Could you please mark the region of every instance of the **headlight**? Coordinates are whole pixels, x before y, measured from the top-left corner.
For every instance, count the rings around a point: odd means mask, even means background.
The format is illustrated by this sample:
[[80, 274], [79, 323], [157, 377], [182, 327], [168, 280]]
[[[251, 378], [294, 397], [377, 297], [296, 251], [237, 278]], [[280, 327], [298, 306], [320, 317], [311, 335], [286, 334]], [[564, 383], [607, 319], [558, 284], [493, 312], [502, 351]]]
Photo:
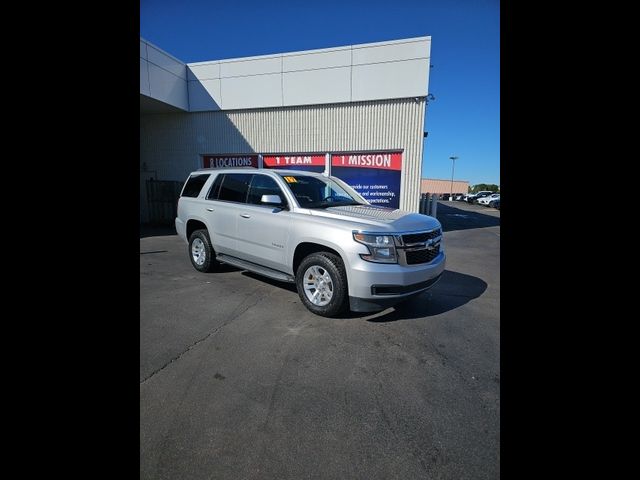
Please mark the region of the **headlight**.
[[382, 235], [355, 233], [354, 231], [353, 236], [354, 240], [367, 246], [369, 250], [370, 254], [360, 254], [361, 258], [367, 261], [382, 263], [397, 263], [396, 247], [395, 249], [393, 236], [389, 235]]

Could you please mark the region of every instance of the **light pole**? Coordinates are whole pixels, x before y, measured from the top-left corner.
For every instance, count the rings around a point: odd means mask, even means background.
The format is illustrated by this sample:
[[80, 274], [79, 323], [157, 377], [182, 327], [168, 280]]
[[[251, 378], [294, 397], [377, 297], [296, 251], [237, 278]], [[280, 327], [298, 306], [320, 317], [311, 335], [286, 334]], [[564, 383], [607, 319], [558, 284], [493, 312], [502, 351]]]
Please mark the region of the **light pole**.
[[458, 156], [451, 156], [448, 158], [452, 160], [452, 172], [450, 192], [450, 199], [448, 200], [452, 201], [453, 199], [453, 186], [454, 176], [455, 160], [459, 158]]

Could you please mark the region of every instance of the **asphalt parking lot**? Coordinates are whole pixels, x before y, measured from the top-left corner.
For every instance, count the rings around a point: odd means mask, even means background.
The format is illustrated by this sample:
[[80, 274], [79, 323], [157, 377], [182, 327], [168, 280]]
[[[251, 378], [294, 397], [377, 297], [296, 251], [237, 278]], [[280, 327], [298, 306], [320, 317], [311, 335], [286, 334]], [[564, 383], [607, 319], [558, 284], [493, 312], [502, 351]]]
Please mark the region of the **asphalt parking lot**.
[[392, 308], [372, 315], [354, 314], [346, 318], [332, 319], [315, 316], [303, 307], [294, 287], [229, 267], [218, 273], [202, 274], [191, 268], [186, 245], [170, 230], [142, 230], [140, 243], [140, 478], [148, 479], [496, 479], [500, 477], [500, 306], [500, 211], [462, 202], [440, 202], [437, 216], [443, 224], [447, 259], [446, 272], [432, 290], [396, 309]]

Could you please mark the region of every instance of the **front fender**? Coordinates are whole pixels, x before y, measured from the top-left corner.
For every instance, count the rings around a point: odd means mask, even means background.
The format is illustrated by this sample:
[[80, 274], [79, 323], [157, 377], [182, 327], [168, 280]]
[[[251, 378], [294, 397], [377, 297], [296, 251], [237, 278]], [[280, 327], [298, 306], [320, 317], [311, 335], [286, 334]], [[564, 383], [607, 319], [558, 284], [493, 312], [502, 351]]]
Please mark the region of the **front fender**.
[[339, 254], [344, 264], [348, 282], [351, 282], [352, 261], [359, 258], [358, 255], [368, 253], [368, 249], [363, 245], [354, 241], [352, 235], [352, 231], [348, 231], [342, 228], [332, 228], [325, 225], [323, 228], [322, 235], [314, 235], [312, 231], [307, 231], [302, 235], [296, 238], [295, 246], [293, 244], [288, 257], [288, 264], [291, 268], [291, 272], [293, 275], [293, 266], [295, 250], [300, 244], [305, 243], [315, 244], [330, 248]]

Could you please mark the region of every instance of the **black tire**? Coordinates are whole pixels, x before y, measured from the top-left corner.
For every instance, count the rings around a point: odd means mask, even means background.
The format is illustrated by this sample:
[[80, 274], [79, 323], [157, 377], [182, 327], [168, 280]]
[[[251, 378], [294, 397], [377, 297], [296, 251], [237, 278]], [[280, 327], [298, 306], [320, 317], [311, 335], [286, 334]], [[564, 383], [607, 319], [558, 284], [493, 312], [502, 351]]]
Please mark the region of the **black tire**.
[[[327, 252], [319, 252], [311, 254], [304, 258], [298, 267], [296, 274], [296, 284], [299, 295], [302, 302], [308, 310], [318, 315], [326, 317], [334, 317], [346, 311], [348, 304], [348, 288], [346, 272], [342, 261], [340, 257], [334, 254]], [[307, 270], [316, 266], [323, 275], [328, 275], [331, 282], [331, 297], [326, 305], [318, 305], [313, 303], [307, 296], [304, 283]], [[318, 300], [321, 304], [327, 300], [322, 292]], [[309, 281], [313, 278], [309, 276]]]
[[[192, 264], [195, 269], [201, 272], [211, 272], [215, 270], [220, 263], [215, 258], [215, 252], [211, 245], [211, 242], [207, 230], [203, 229], [195, 230], [191, 235], [189, 239], [188, 253]], [[202, 247], [201, 251], [204, 255], [201, 264], [194, 257], [194, 242], [196, 242], [196, 251], [198, 246]], [[200, 246], [197, 241], [201, 242]]]

